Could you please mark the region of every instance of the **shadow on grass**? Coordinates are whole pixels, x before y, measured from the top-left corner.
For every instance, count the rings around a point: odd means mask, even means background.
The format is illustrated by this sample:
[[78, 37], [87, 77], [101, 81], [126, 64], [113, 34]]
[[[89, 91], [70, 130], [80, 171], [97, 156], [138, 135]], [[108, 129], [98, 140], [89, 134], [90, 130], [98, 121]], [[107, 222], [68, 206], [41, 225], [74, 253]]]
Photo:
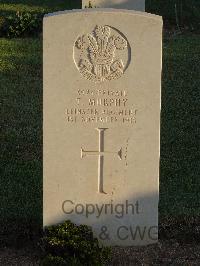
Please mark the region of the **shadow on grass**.
[[3, 113], [3, 126], [1, 143], [2, 147], [0, 157], [1, 172], [0, 201], [1, 206], [0, 225], [1, 241], [7, 240], [14, 243], [20, 236], [27, 236], [35, 233], [41, 229], [42, 221], [42, 70], [42, 48], [40, 39], [20, 39], [12, 40], [0, 39], [1, 55], [0, 82], [0, 90]]

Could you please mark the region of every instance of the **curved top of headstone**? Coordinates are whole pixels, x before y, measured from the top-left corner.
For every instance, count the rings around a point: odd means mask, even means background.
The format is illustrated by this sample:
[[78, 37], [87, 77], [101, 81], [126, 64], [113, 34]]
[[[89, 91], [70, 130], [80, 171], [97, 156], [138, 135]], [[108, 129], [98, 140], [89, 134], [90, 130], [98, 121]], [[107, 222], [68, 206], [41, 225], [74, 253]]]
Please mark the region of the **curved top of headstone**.
[[120, 14], [121, 13], [129, 15], [136, 15], [145, 17], [162, 21], [162, 17], [161, 16], [145, 12], [138, 11], [132, 10], [121, 9], [105, 8], [88, 9], [90, 8], [86, 9], [81, 9], [67, 10], [50, 13], [44, 15], [44, 18], [47, 18], [53, 16], [58, 16], [68, 14], [77, 14], [82, 13], [80, 14], [97, 13], [116, 13]]

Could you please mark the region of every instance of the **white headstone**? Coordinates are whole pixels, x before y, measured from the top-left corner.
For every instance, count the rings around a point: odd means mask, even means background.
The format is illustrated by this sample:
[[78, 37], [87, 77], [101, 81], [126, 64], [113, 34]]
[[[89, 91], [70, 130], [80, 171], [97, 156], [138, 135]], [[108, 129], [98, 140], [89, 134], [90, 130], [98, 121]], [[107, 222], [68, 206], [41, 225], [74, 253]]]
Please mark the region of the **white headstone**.
[[101, 8], [110, 8], [123, 9], [127, 9], [139, 11], [145, 11], [145, 0], [82, 0], [82, 8], [86, 8], [90, 6], [88, 5], [92, 5], [92, 7]]
[[84, 224], [91, 225], [96, 235], [103, 244], [124, 246], [149, 244], [157, 242], [159, 183], [160, 108], [162, 32], [162, 18], [142, 12], [103, 9], [85, 10], [79, 11], [69, 11], [50, 14], [44, 18], [44, 210], [43, 217], [44, 226], [61, 222], [69, 219], [78, 224]]

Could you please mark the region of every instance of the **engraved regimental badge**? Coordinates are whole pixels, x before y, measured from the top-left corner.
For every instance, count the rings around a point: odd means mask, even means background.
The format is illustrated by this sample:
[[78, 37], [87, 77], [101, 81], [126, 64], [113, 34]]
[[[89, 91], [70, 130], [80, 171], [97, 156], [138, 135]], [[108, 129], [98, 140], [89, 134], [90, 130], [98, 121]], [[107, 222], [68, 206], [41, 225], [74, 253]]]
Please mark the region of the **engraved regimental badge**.
[[109, 81], [120, 78], [124, 72], [127, 68], [130, 60], [130, 50], [128, 42], [122, 34], [117, 30], [111, 27], [107, 26], [101, 26], [97, 25], [93, 31], [93, 32], [78, 37], [74, 45], [74, 61], [77, 68], [82, 76], [83, 76], [88, 80], [95, 82], [100, 82]]

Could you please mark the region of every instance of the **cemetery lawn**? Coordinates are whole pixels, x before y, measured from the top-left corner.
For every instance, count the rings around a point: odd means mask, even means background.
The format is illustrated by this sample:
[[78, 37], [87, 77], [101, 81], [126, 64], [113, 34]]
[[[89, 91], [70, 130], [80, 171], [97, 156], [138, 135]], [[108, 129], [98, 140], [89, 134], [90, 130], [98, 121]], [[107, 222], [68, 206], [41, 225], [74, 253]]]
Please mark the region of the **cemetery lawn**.
[[57, 11], [62, 10], [77, 8], [80, 8], [81, 4], [80, 5], [81, 1], [79, 0], [58, 0], [54, 1], [50, 0], [13, 0], [15, 1], [7, 0], [3, 0], [5, 1], [0, 1], [0, 16], [3, 15], [8, 15], [18, 12], [16, 11], [23, 12], [28, 12], [40, 14], [48, 13]]
[[[11, 242], [15, 241], [15, 234], [22, 236], [29, 237], [32, 232], [37, 234], [42, 224], [42, 41], [38, 39], [0, 39], [0, 96], [2, 103], [2, 117], [4, 126], [1, 137], [1, 143], [2, 147], [0, 156], [0, 160], [2, 172], [1, 174], [0, 197], [1, 214], [0, 219], [0, 233], [8, 234], [12, 237]], [[4, 239], [1, 236], [0, 241]]]
[[[29, 239], [39, 234], [42, 224], [42, 39], [0, 39], [0, 96], [2, 103], [2, 112], [3, 128], [1, 138], [1, 154], [0, 163], [2, 168], [0, 183], [0, 208], [1, 212], [0, 219], [0, 244], [7, 242], [16, 245], [24, 238]], [[169, 218], [178, 220], [182, 217], [196, 217], [200, 217], [200, 179], [199, 148], [197, 142], [199, 135], [199, 119], [200, 57], [200, 35], [182, 35], [164, 40], [162, 99], [161, 145], [160, 184], [160, 203], [159, 210], [161, 222]]]

